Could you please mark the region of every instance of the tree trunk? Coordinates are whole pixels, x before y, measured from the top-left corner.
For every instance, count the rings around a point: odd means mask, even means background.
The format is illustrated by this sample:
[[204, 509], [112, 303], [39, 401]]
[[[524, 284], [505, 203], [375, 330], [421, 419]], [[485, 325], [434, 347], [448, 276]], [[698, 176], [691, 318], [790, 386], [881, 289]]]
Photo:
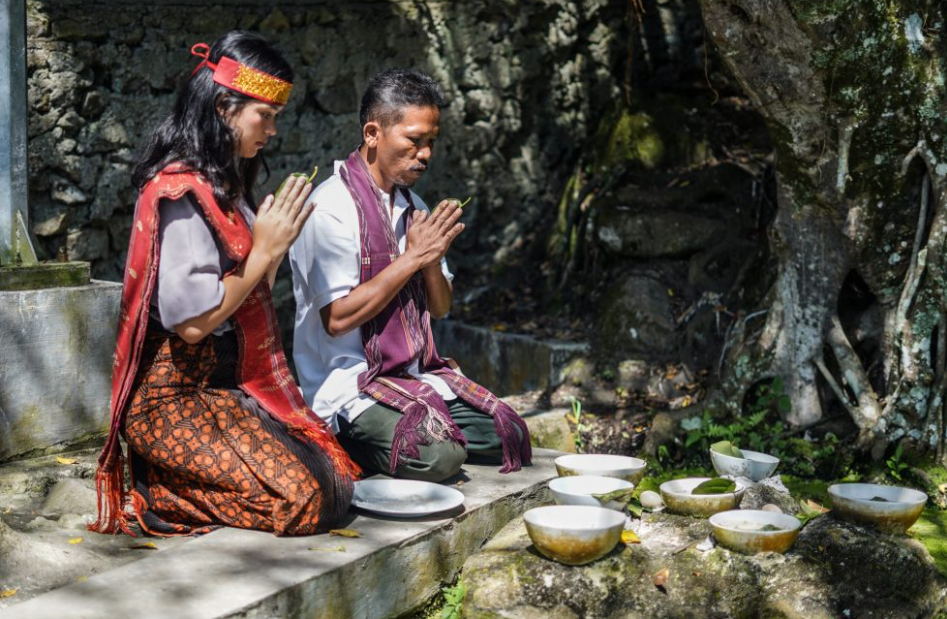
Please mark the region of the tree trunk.
[[[778, 214], [768, 237], [780, 268], [768, 303], [735, 328], [721, 382], [723, 400], [735, 409], [754, 382], [780, 375], [793, 402], [785, 420], [798, 427], [819, 422], [832, 400], [846, 409], [860, 430], [859, 443], [879, 456], [886, 442], [906, 436], [941, 451], [944, 433], [945, 343], [945, 178], [947, 174], [944, 69], [947, 11], [942, 2], [919, 0], [700, 0], [708, 35], [727, 66], [767, 122], [777, 153]], [[871, 300], [855, 308], [849, 303], [856, 288], [860, 299]], [[883, 319], [870, 323], [869, 313]]]

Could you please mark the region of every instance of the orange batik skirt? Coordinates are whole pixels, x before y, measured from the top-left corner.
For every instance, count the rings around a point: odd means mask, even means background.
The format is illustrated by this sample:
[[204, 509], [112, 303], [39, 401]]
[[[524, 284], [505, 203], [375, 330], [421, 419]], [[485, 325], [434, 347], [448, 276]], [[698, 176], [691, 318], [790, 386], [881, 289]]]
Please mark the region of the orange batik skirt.
[[295, 436], [237, 387], [238, 345], [233, 331], [221, 336], [209, 336], [197, 344], [189, 344], [177, 336], [155, 328], [147, 336], [126, 419], [125, 432], [131, 463], [133, 505], [140, 525], [154, 535], [182, 535], [203, 533], [224, 526], [270, 531], [278, 535], [304, 535], [323, 531], [337, 524], [349, 507], [353, 483], [339, 475], [324, 452]]

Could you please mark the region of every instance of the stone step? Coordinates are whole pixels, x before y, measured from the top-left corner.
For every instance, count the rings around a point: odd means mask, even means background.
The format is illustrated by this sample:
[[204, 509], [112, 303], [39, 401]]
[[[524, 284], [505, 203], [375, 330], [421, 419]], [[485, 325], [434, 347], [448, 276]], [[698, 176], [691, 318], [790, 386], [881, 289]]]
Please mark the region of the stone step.
[[395, 519], [356, 514], [341, 526], [359, 531], [360, 538], [320, 536], [281, 538], [265, 533], [225, 528], [166, 550], [153, 551], [151, 556], [1, 610], [0, 619], [87, 619], [133, 617], [140, 619], [217, 619], [232, 618], [380, 619], [399, 616], [420, 607], [455, 577], [466, 560], [500, 529], [526, 510], [550, 500], [545, 482], [556, 475], [553, 460], [560, 452], [535, 449], [533, 465], [515, 474], [500, 475], [496, 467], [465, 465], [455, 486], [465, 495], [464, 509], [458, 514], [416, 519]]
[[464, 373], [501, 396], [530, 391], [553, 389], [564, 382], [567, 367], [571, 361], [588, 353], [588, 344], [551, 340], [542, 340], [525, 335], [500, 332], [451, 320], [433, 321], [433, 330], [439, 353], [455, 359]]

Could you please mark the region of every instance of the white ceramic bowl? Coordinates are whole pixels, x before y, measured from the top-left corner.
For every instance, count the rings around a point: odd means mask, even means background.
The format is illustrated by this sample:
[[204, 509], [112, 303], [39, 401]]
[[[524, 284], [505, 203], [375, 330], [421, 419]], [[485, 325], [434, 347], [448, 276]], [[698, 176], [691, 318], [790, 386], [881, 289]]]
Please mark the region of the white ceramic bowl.
[[610, 509], [623, 510], [623, 505], [616, 501], [609, 501], [603, 505], [592, 494], [604, 494], [618, 490], [634, 488], [634, 484], [621, 478], [587, 475], [575, 476], [561, 477], [550, 480], [548, 484], [557, 505], [581, 505], [597, 507], [606, 507]]
[[741, 459], [710, 450], [711, 458], [714, 468], [719, 475], [727, 475], [747, 477], [753, 481], [757, 482], [772, 476], [780, 461], [778, 458], [764, 453], [740, 449], [745, 457]]
[[643, 476], [647, 463], [643, 460], [635, 457], [605, 454], [570, 454], [556, 458], [555, 463], [559, 477], [583, 475], [591, 475], [621, 478], [636, 485]]
[[539, 552], [548, 558], [570, 565], [583, 565], [606, 555], [615, 547], [620, 539], [626, 518], [623, 514], [613, 510], [599, 507], [565, 505], [537, 507], [527, 511], [523, 516], [529, 537]]
[[[843, 519], [858, 522], [872, 524], [889, 533], [904, 533], [916, 522], [925, 507], [928, 497], [926, 493], [917, 490], [901, 487], [861, 483], [845, 483], [829, 486], [828, 492], [832, 500], [834, 514]], [[871, 500], [877, 496], [887, 500], [883, 501]]]
[[705, 517], [719, 512], [736, 509], [739, 505], [745, 491], [745, 487], [737, 481], [735, 491], [722, 494], [700, 495], [694, 495], [690, 493], [695, 487], [712, 478], [686, 478], [664, 482], [659, 488], [660, 493], [669, 511], [679, 514]]
[[[718, 513], [711, 516], [709, 520], [714, 536], [718, 543], [732, 550], [744, 553], [770, 552], [785, 553], [792, 545], [798, 536], [802, 521], [793, 516], [760, 510], [741, 510], [737, 509]], [[764, 531], [759, 529], [766, 525], [771, 525], [782, 529], [777, 531]]]

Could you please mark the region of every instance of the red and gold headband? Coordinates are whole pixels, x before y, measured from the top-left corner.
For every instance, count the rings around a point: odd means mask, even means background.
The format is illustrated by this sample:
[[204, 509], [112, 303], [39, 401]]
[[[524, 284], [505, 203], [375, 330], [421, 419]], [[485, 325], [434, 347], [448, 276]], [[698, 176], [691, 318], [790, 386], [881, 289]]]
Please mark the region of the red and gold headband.
[[259, 70], [240, 63], [223, 55], [216, 64], [209, 61], [209, 55], [210, 47], [205, 43], [198, 43], [191, 47], [191, 54], [203, 58], [202, 62], [193, 70], [192, 75], [205, 66], [214, 70], [213, 79], [216, 83], [259, 100], [274, 104], [283, 105], [288, 101], [292, 88], [292, 83], [286, 81]]

